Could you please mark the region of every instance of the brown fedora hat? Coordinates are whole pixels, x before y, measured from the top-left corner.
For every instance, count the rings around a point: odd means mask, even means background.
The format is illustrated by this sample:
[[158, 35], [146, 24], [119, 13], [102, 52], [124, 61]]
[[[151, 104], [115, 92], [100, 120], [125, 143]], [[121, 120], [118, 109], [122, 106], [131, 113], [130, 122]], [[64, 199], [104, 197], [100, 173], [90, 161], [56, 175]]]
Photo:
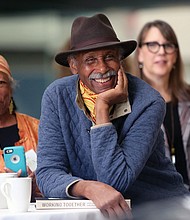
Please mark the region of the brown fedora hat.
[[79, 52], [97, 49], [99, 48], [103, 48], [115, 46], [123, 48], [123, 55], [122, 53], [123, 58], [125, 58], [131, 54], [135, 49], [138, 43], [134, 40], [130, 40], [121, 42], [117, 37], [117, 36], [108, 18], [103, 14], [97, 14], [91, 17], [84, 17], [82, 16], [75, 19], [72, 26], [71, 33], [70, 50], [65, 51], [58, 53], [55, 57], [56, 62], [64, 66], [69, 66], [67, 59], [70, 54], [73, 54]]

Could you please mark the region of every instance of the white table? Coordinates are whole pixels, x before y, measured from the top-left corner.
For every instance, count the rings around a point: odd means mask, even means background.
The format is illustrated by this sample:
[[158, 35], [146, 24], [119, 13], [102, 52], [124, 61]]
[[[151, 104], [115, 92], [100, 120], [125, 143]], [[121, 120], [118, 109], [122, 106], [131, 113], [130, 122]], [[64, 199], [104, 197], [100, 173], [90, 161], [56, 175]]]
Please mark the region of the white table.
[[30, 206], [29, 211], [24, 213], [15, 213], [11, 212], [7, 209], [0, 209], [0, 220], [105, 220], [105, 219], [99, 209], [73, 209], [45, 210], [37, 210], [35, 209], [35, 205], [33, 202]]

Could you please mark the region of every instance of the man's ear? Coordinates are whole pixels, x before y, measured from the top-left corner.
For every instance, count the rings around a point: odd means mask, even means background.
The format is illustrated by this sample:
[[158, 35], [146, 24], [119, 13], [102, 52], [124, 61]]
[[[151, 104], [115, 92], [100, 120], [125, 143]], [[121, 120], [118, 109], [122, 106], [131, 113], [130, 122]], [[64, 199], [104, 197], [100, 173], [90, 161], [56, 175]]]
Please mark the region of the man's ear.
[[78, 72], [77, 63], [76, 65], [76, 60], [73, 59], [69, 59], [68, 61], [70, 69], [72, 73], [73, 74], [77, 74]]

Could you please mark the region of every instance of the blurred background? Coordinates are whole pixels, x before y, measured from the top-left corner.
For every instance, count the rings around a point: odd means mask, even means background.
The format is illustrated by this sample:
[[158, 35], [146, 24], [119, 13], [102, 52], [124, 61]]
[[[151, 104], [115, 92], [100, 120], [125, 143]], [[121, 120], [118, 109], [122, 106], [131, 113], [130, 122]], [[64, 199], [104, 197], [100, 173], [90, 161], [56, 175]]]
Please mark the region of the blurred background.
[[13, 94], [19, 111], [30, 115], [39, 118], [40, 116], [41, 99], [45, 89], [48, 85], [62, 74], [62, 68], [54, 62], [54, 56], [63, 48], [69, 39], [71, 26], [74, 19], [78, 16], [91, 16], [96, 13], [105, 13], [109, 18], [120, 40], [136, 39], [138, 33], [142, 26], [148, 21], [156, 19], [161, 19], [167, 21], [173, 28], [177, 35], [185, 67], [185, 78], [190, 83], [190, 0], [135, 0], [97, 0], [93, 1], [85, 0], [36, 0], [31, 1], [17, 0], [2, 0], [0, 3], [0, 54], [4, 55], [9, 63], [13, 77], [17, 80], [18, 86]]

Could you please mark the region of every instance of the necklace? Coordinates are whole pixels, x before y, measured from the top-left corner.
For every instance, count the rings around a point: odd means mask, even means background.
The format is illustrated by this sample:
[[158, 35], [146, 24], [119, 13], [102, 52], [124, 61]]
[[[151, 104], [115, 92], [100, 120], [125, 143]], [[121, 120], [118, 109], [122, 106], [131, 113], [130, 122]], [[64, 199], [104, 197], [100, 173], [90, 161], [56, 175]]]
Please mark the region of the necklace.
[[167, 103], [167, 108], [166, 115], [164, 120], [164, 124], [167, 138], [168, 139], [168, 143], [170, 151], [171, 159], [174, 164], [175, 164], [176, 160], [175, 155], [176, 151], [175, 153], [174, 140], [175, 130], [174, 123], [174, 119], [173, 106], [172, 102], [168, 102], [170, 103]]
[[171, 148], [170, 146], [171, 150], [171, 158], [173, 163], [175, 164], [176, 160], [175, 159], [175, 154], [174, 139], [174, 134], [175, 130], [174, 125], [174, 118], [173, 109], [173, 105], [172, 102], [170, 106], [171, 120], [171, 143], [170, 141]]
[[188, 183], [188, 179], [187, 168], [185, 153], [184, 148], [183, 141], [182, 137], [180, 120], [178, 112], [178, 104], [172, 103], [167, 103], [167, 105], [166, 114], [164, 120], [164, 125], [166, 133], [170, 151], [170, 156], [172, 161], [175, 166], [177, 171], [181, 174], [185, 183]]

